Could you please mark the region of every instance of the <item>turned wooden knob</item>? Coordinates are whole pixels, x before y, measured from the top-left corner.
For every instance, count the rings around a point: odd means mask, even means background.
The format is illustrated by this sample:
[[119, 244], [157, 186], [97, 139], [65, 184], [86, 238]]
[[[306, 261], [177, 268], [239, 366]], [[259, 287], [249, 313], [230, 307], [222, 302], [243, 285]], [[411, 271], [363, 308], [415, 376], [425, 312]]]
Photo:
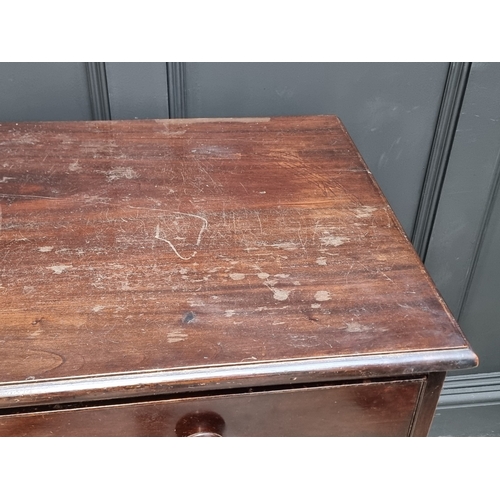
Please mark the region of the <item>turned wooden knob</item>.
[[197, 432], [186, 437], [222, 437], [221, 434], [216, 433], [212, 432]]
[[177, 436], [182, 437], [222, 437], [225, 423], [221, 416], [214, 412], [208, 411], [195, 411], [184, 416], [177, 422], [175, 431]]

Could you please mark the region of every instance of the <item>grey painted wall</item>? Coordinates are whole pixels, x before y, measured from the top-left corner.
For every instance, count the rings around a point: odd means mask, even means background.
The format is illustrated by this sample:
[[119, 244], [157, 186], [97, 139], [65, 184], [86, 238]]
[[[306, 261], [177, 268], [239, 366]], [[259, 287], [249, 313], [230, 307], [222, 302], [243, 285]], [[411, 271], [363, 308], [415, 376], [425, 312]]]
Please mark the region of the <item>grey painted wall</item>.
[[413, 228], [424, 176], [449, 65], [445, 63], [187, 63], [185, 72], [187, 111], [189, 117], [291, 115], [320, 114], [336, 114], [342, 119], [409, 236]]
[[109, 100], [111, 119], [126, 119], [169, 118], [166, 63], [139, 63], [115, 62], [106, 64], [107, 83], [109, 94]]
[[500, 371], [500, 234], [499, 230], [500, 210], [498, 196], [498, 181], [500, 173], [500, 63], [483, 64], [472, 65], [472, 67], [443, 187], [425, 264], [441, 293], [457, 318], [480, 359], [480, 365], [476, 372]]
[[480, 242], [480, 246], [465, 302], [460, 317], [460, 323], [463, 329], [481, 360], [481, 366], [477, 371], [485, 372], [500, 371], [500, 198], [498, 194], [498, 177], [494, 186], [495, 190], [491, 212], [487, 214], [489, 218], [485, 225], [484, 237]]
[[0, 121], [32, 121], [55, 120], [91, 120], [91, 110], [90, 106], [85, 63], [0, 63]]
[[446, 436], [457, 437], [500, 437], [500, 404], [495, 405], [483, 406], [472, 406], [463, 408], [445, 409], [437, 409], [429, 435], [432, 437], [442, 437]]

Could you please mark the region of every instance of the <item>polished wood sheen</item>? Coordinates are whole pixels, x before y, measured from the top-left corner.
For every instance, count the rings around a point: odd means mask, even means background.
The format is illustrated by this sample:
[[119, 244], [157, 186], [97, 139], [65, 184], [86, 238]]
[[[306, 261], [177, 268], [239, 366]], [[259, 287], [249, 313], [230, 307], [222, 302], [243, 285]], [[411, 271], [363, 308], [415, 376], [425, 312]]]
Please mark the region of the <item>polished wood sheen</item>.
[[[301, 117], [0, 124], [0, 408], [11, 409], [33, 405], [84, 402], [295, 384], [332, 383], [370, 378], [424, 376], [430, 373], [474, 366], [478, 361], [434, 286], [340, 120], [333, 116]], [[430, 405], [423, 430], [424, 435], [435, 406]]]
[[134, 403], [93, 408], [61, 410], [23, 414], [11, 416], [0, 416], [0, 435], [39, 436], [49, 435], [66, 436], [188, 436], [203, 433], [217, 434], [228, 437], [263, 436], [405, 436], [410, 434], [413, 417], [423, 381], [417, 380], [345, 385], [317, 388], [293, 389], [244, 394], [189, 398], [159, 402]]

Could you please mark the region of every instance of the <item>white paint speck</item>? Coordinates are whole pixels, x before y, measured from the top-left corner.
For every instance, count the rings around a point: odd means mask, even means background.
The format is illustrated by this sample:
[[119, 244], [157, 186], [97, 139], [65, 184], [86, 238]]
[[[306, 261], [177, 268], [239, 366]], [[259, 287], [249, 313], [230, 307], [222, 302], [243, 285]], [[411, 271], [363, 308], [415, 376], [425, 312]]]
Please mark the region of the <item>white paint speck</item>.
[[346, 331], [350, 333], [358, 332], [362, 332], [370, 330], [370, 328], [361, 324], [357, 322], [351, 322], [346, 324]]
[[226, 310], [225, 313], [225, 317], [231, 317], [235, 315], [237, 313], [233, 310]]
[[289, 251], [293, 251], [297, 249], [299, 245], [293, 242], [282, 242], [284, 243], [279, 243], [270, 245], [270, 246], [281, 249]]
[[74, 266], [70, 265], [57, 265], [55, 266], [51, 266], [47, 267], [47, 269], [51, 269], [55, 274], [61, 274], [68, 269], [72, 268]]
[[320, 308], [321, 306], [321, 304], [317, 303], [313, 303], [312, 305], [311, 303], [311, 308], [316, 309]]
[[287, 300], [289, 296], [290, 292], [291, 291], [282, 290], [278, 289], [274, 289], [274, 299], [281, 301]]
[[205, 304], [202, 300], [195, 298], [191, 298], [187, 300], [188, 304], [192, 307], [201, 307], [205, 306]]
[[367, 206], [359, 208], [353, 210], [357, 218], [366, 218], [371, 216], [373, 212], [375, 212], [377, 209], [373, 207]]
[[121, 179], [133, 179], [139, 177], [137, 173], [130, 167], [117, 167], [106, 173], [109, 182]]
[[315, 300], [318, 302], [327, 301], [331, 299], [331, 294], [327, 291], [319, 291], [315, 293]]
[[276, 274], [273, 276], [280, 278], [287, 278], [291, 275], [287, 274]]
[[229, 276], [231, 279], [237, 281], [242, 280], [245, 278], [245, 274], [241, 273], [231, 273]]
[[73, 171], [71, 172], [77, 171], [82, 169], [83, 168], [79, 166], [79, 162], [77, 159], [76, 161], [72, 163], [68, 166], [68, 170]]
[[328, 246], [332, 246], [336, 247], [341, 245], [350, 240], [349, 239], [349, 238], [344, 237], [332, 236], [328, 235], [328, 236], [321, 237], [320, 239], [323, 244]]
[[269, 287], [272, 287], [278, 283], [278, 280], [270, 279], [265, 281], [264, 284]]
[[92, 308], [92, 311], [96, 313], [102, 311], [104, 308], [105, 310], [105, 306], [100, 305], [96, 305], [96, 306]]
[[326, 258], [324, 257], [320, 257], [316, 259], [316, 263], [321, 266], [326, 266], [327, 264]]
[[50, 246], [46, 246], [42, 247], [39, 247], [38, 249], [39, 251], [44, 253], [52, 251], [54, 247]]
[[270, 276], [268, 273], [267, 273], [262, 272], [257, 274], [258, 278], [265, 280], [266, 279]]

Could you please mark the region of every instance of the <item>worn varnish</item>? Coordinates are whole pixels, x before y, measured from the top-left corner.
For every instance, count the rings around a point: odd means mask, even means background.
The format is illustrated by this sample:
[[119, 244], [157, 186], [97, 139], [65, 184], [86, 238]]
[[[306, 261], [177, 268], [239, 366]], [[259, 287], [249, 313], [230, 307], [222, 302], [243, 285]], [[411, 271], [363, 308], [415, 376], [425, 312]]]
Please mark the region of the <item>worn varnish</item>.
[[250, 386], [423, 374], [476, 365], [476, 357], [444, 304], [342, 124], [335, 116], [310, 117], [26, 123], [0, 123], [0, 407], [105, 399]]
[[423, 381], [417, 380], [342, 385], [330, 387], [295, 389], [245, 394], [198, 397], [63, 410], [0, 416], [0, 435], [37, 436], [53, 435], [58, 436], [190, 436], [201, 432], [217, 434], [224, 437], [271, 436], [406, 436], [410, 434], [415, 408]]

